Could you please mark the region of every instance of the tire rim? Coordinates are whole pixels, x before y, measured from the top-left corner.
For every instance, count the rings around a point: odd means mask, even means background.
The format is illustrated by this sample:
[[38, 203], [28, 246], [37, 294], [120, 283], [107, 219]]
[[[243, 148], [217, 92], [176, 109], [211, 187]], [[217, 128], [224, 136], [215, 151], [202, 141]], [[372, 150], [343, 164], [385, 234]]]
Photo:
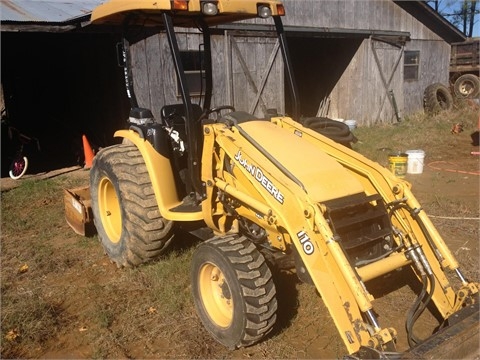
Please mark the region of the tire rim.
[[122, 226], [121, 208], [114, 185], [112, 183], [108, 178], [105, 177], [100, 180], [98, 190], [98, 199], [101, 222], [110, 241], [117, 244], [120, 241]]
[[28, 161], [26, 157], [19, 157], [15, 159], [11, 165], [11, 168], [9, 172], [9, 176], [14, 180], [18, 179], [24, 175], [26, 171], [28, 165]]
[[205, 263], [202, 267], [199, 274], [199, 286], [202, 302], [208, 315], [216, 325], [223, 328], [227, 328], [232, 323], [233, 317], [233, 301], [230, 289], [223, 273], [217, 266], [211, 263]]
[[474, 84], [471, 82], [467, 80], [464, 80], [459, 87], [459, 91], [465, 96], [466, 96], [470, 95], [473, 91], [474, 87]]

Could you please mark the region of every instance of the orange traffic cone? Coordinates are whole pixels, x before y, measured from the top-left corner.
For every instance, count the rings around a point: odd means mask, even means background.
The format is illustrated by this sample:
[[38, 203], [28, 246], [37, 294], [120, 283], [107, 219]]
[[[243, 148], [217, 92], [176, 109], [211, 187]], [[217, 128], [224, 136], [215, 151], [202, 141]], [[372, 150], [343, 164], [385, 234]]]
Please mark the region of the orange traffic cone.
[[83, 144], [85, 159], [85, 163], [84, 168], [86, 169], [90, 169], [92, 166], [93, 159], [94, 155], [93, 151], [85, 135], [82, 135]]

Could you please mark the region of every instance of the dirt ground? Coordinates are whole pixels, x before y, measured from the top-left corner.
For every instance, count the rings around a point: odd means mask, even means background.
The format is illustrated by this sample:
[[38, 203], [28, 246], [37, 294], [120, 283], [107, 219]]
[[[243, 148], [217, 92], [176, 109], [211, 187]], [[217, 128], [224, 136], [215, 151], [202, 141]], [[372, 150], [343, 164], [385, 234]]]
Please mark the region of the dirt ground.
[[[130, 270], [117, 269], [104, 254], [99, 243], [90, 243], [79, 247], [83, 240], [64, 223], [59, 225], [63, 235], [48, 239], [56, 250], [70, 252], [54, 270], [47, 273], [35, 286], [42, 286], [47, 298], [56, 299], [58, 318], [54, 336], [43, 341], [41, 346], [26, 349], [19, 356], [29, 358], [68, 359], [81, 358], [305, 358], [328, 359], [341, 357], [345, 352], [332, 320], [314, 289], [308, 285], [300, 283], [287, 274], [280, 275], [279, 296], [279, 324], [271, 336], [259, 344], [245, 349], [228, 351], [215, 343], [203, 329], [191, 308], [174, 318], [176, 322], [164, 324], [160, 331], [158, 326], [163, 320], [162, 314], [155, 311], [155, 304], [147, 303], [139, 308], [138, 299], [142, 297], [142, 290], [137, 284], [124, 281], [133, 274]], [[415, 195], [460, 263], [466, 277], [479, 281], [479, 168], [478, 156], [469, 154], [474, 148], [467, 142], [459, 142], [446, 148], [444, 154], [433, 159], [426, 157], [423, 174], [407, 175], [406, 180], [410, 181]], [[405, 314], [414, 299], [408, 286], [400, 279], [393, 276], [382, 283], [382, 292], [374, 303], [381, 325], [395, 327], [399, 332], [399, 350], [407, 346], [403, 331]], [[89, 323], [85, 314], [99, 308], [108, 308], [111, 317], [106, 328], [111, 337], [107, 340], [116, 345], [102, 351], [102, 341], [107, 341], [106, 334], [96, 338], [97, 325]], [[15, 254], [13, 241], [28, 241], [29, 232], [13, 239], [2, 236], [3, 256]], [[18, 277], [14, 285], [15, 291], [28, 293], [33, 291], [27, 273]], [[428, 313], [416, 330], [421, 336], [427, 336], [435, 322]], [[88, 184], [88, 171], [71, 169], [61, 176], [75, 177]], [[17, 261], [2, 258], [2, 272], [19, 265]], [[2, 190], [16, 185], [9, 179], [2, 179]], [[121, 323], [122, 318], [128, 319], [127, 312], [137, 319], [130, 324]], [[55, 252], [50, 255], [53, 262], [58, 261]], [[125, 336], [138, 331], [139, 337]], [[394, 293], [385, 293], [388, 288], [396, 289]], [[126, 329], [140, 325], [138, 329]], [[188, 297], [190, 289], [184, 290]], [[156, 329], [154, 334], [148, 329]]]

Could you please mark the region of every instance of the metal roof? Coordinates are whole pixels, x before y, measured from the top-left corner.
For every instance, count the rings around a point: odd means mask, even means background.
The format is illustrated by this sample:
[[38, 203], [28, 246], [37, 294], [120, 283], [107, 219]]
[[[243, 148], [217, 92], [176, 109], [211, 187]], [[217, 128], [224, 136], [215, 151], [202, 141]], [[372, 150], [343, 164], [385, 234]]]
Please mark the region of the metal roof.
[[73, 0], [67, 1], [63, 0], [0, 0], [0, 21], [3, 23], [30, 23], [34, 22], [49, 23], [68, 23], [73, 22], [83, 17], [90, 16], [91, 11], [97, 6], [106, 0]]

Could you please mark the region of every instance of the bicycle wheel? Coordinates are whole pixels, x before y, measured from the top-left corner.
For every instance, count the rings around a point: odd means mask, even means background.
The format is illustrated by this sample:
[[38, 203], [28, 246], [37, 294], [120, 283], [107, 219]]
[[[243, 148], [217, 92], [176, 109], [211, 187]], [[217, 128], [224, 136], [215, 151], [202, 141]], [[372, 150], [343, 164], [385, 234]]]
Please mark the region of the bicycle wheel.
[[9, 177], [15, 180], [21, 178], [26, 172], [28, 165], [28, 160], [26, 156], [19, 156], [15, 158], [14, 159], [10, 166]]

